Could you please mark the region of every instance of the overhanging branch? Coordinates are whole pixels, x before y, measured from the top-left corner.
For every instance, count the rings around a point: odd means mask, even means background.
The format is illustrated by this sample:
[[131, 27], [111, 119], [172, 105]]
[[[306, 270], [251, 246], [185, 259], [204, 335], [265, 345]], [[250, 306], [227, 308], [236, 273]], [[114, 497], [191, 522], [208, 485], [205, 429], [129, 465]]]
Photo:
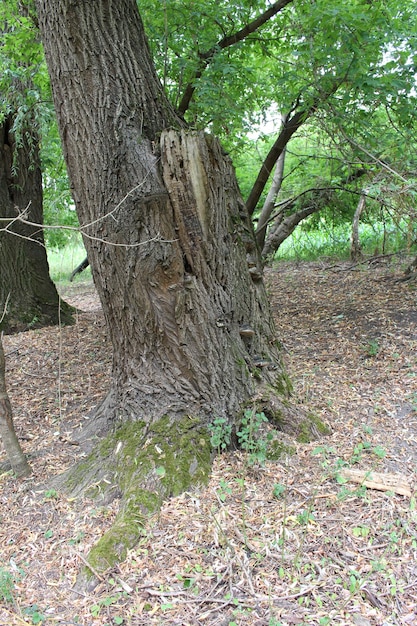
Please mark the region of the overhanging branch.
[[287, 5], [294, 1], [292, 0], [280, 0], [269, 7], [270, 8], [234, 34], [223, 37], [220, 41], [205, 52], [199, 54], [200, 61], [193, 78], [188, 84], [185, 89], [177, 111], [182, 115], [187, 111], [196, 88], [195, 83], [202, 75], [204, 71], [208, 66], [215, 55], [218, 51], [232, 46], [239, 42], [244, 40], [248, 35], [252, 34], [283, 9]]

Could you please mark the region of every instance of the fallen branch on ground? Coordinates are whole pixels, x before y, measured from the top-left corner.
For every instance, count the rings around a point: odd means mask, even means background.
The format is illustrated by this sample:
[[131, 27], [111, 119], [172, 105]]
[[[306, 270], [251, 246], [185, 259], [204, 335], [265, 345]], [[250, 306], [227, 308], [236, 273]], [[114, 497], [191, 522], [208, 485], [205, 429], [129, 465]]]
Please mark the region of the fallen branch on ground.
[[371, 470], [364, 470], [366, 471], [343, 468], [340, 473], [341, 476], [348, 481], [359, 483], [371, 489], [386, 491], [392, 491], [403, 496], [411, 497], [411, 488], [407, 477], [401, 474], [387, 474], [377, 473]]

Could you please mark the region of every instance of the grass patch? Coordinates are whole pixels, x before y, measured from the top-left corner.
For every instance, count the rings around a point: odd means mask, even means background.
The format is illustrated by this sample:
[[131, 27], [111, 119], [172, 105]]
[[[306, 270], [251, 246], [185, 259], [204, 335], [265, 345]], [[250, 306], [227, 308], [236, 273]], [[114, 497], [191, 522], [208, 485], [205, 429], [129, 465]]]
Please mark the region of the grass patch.
[[[81, 237], [77, 234], [72, 242], [64, 247], [60, 248], [53, 248], [47, 249], [48, 259], [51, 277], [53, 281], [63, 283], [68, 282], [72, 271], [86, 258], [86, 252]], [[91, 272], [89, 267], [80, 275], [73, 280], [85, 280], [91, 278]]]
[[[324, 223], [320, 229], [299, 228], [283, 242], [275, 256], [275, 260], [315, 261], [323, 257], [337, 258], [342, 260], [350, 258], [350, 249], [351, 225], [347, 223], [333, 226], [329, 226]], [[373, 224], [360, 223], [360, 240], [364, 255], [369, 255], [395, 252], [407, 247], [407, 243], [404, 229], [403, 232], [394, 225], [388, 227], [382, 223], [377, 222]]]

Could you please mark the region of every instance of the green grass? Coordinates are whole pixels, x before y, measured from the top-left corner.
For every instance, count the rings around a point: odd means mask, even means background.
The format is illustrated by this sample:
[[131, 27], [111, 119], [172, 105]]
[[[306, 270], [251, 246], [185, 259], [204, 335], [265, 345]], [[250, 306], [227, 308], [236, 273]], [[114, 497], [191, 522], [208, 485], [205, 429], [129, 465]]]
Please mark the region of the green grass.
[[[51, 278], [55, 282], [68, 282], [71, 272], [85, 259], [86, 255], [85, 249], [80, 238], [76, 238], [71, 244], [59, 249], [55, 248], [47, 250]], [[91, 278], [91, 272], [89, 267], [83, 273], [73, 280], [85, 280]]]
[[[350, 247], [351, 225], [347, 223], [328, 227], [325, 223], [320, 230], [309, 230], [296, 229], [294, 233], [284, 241], [275, 256], [275, 260], [292, 260], [313, 261], [325, 257], [329, 257], [341, 259], [350, 259]], [[363, 253], [367, 255], [373, 255], [375, 251], [382, 253], [384, 238], [384, 227], [382, 223], [376, 223], [372, 225], [361, 223], [360, 228], [360, 237]], [[393, 225], [385, 231], [384, 253], [388, 253], [397, 251], [407, 246], [404, 236], [399, 229]]]

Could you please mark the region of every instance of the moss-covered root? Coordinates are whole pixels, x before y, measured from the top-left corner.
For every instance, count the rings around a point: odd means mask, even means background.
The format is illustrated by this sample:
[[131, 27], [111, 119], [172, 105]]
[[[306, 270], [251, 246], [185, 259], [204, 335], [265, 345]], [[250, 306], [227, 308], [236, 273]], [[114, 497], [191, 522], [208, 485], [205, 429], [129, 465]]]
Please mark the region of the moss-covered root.
[[331, 429], [319, 417], [302, 405], [292, 402], [289, 395], [284, 395], [281, 390], [271, 386], [263, 390], [263, 391], [252, 405], [256, 411], [263, 411], [271, 424], [279, 431], [283, 432], [291, 436], [295, 440], [301, 443], [305, 443], [331, 434]]
[[[90, 456], [91, 466], [83, 462], [83, 473], [91, 471], [93, 475], [98, 475], [94, 468], [98, 460], [107, 467], [106, 484], [112, 483], [109, 488], [122, 494], [120, 510], [113, 525], [90, 551], [87, 560], [91, 567], [84, 566], [77, 580], [77, 589], [93, 589], [97, 582], [97, 577], [126, 557], [127, 551], [135, 545], [144, 531], [146, 520], [160, 508], [163, 501], [184, 491], [199, 487], [208, 481], [211, 468], [211, 448], [207, 429], [196, 420], [186, 416], [181, 421], [171, 422], [168, 417], [164, 417], [150, 427], [145, 427], [144, 423], [133, 422], [125, 424], [106, 438]], [[113, 480], [107, 480], [110, 472]], [[81, 479], [85, 485], [85, 475]], [[98, 491], [103, 495], [103, 488]]]

